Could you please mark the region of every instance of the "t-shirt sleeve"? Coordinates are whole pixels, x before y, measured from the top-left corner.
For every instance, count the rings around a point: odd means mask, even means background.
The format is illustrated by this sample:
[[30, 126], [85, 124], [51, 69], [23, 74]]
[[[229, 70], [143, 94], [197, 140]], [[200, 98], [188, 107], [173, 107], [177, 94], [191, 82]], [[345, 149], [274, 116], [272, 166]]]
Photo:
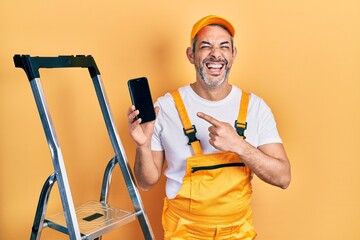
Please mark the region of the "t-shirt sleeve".
[[262, 113], [260, 117], [259, 128], [259, 137], [258, 146], [271, 143], [282, 143], [282, 140], [278, 132], [276, 122], [273, 114], [271, 110], [267, 104], [263, 101], [261, 101], [261, 105]]
[[160, 110], [158, 115], [155, 121], [154, 133], [153, 134], [151, 142], [151, 149], [154, 151], [163, 151], [164, 149], [161, 139], [160, 135], [161, 133], [161, 125], [162, 113], [160, 104], [158, 99], [158, 101], [156, 101], [154, 105], [156, 108], [156, 106], [160, 107]]

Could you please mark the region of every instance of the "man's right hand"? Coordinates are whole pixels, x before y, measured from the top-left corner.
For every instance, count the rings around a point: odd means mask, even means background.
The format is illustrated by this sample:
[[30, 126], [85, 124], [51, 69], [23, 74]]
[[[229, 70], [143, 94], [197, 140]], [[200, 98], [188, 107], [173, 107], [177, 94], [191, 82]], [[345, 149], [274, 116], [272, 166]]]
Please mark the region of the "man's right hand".
[[[139, 110], [136, 110], [134, 105], [132, 105], [128, 110], [128, 128], [130, 135], [135, 142], [137, 146], [141, 146], [150, 145], [151, 141], [152, 133], [153, 135], [154, 129], [155, 121], [148, 122], [143, 124], [139, 124], [141, 123], [141, 118], [134, 120], [139, 114]], [[156, 115], [156, 117], [159, 111], [159, 107], [155, 107], [155, 111]]]

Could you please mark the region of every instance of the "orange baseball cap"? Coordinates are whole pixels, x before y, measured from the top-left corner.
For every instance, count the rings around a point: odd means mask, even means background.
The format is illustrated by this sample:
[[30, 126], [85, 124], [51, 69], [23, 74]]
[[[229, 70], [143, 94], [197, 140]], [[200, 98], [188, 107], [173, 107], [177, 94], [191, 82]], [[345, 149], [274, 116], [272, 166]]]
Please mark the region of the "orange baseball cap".
[[192, 29], [191, 34], [190, 42], [191, 44], [196, 35], [202, 28], [211, 24], [218, 24], [223, 26], [228, 30], [232, 37], [234, 37], [235, 31], [235, 30], [231, 23], [225, 19], [221, 17], [213, 15], [209, 15], [201, 19], [197, 22], [194, 25]]

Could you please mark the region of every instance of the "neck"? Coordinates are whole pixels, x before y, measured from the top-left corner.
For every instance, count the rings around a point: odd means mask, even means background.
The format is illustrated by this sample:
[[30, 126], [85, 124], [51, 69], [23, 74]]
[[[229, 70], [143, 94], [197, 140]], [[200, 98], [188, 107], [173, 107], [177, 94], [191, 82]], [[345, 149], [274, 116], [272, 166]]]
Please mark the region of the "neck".
[[199, 82], [195, 82], [195, 83], [190, 84], [191, 87], [196, 94], [205, 99], [211, 101], [218, 101], [223, 99], [231, 92], [232, 86], [226, 82], [221, 85], [222, 86], [215, 87], [213, 88], [208, 86], [204, 86], [204, 84], [200, 84]]

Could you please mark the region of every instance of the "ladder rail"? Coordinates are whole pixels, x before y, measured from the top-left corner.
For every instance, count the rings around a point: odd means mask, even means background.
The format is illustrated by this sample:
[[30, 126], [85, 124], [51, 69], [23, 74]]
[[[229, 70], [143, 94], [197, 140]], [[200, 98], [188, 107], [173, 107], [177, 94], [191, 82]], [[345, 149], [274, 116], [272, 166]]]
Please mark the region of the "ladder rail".
[[48, 144], [51, 154], [51, 156], [55, 172], [57, 177], [58, 187], [61, 199], [63, 209], [69, 230], [69, 235], [71, 239], [81, 240], [78, 222], [76, 217], [74, 205], [67, 175], [64, 161], [62, 153], [57, 137], [55, 129], [52, 122], [51, 116], [48, 109], [43, 91], [40, 80], [40, 78], [35, 78], [30, 81], [31, 86], [42, 123]]
[[109, 162], [105, 170], [103, 178], [102, 187], [100, 197], [100, 202], [107, 203], [108, 203], [109, 187], [111, 182], [112, 174], [114, 168], [117, 163], [117, 161], [116, 157], [113, 157]]
[[56, 174], [52, 173], [45, 182], [41, 191], [36, 211], [36, 213], [33, 224], [30, 240], [40, 240], [41, 234], [44, 224], [45, 216], [47, 208], [48, 202], [51, 190], [53, 186], [56, 181]]
[[103, 115], [104, 119], [113, 148], [116, 154], [116, 158], [119, 165], [131, 198], [134, 207], [136, 212], [140, 212], [140, 214], [137, 214], [140, 225], [146, 240], [147, 239], [155, 239], [148, 219], [145, 212], [141, 199], [140, 194], [135, 184], [135, 180], [129, 168], [128, 163], [123, 146], [122, 144], [116, 128], [108, 102], [106, 94], [103, 87], [102, 80], [100, 74], [92, 77], [93, 82], [95, 89]]

